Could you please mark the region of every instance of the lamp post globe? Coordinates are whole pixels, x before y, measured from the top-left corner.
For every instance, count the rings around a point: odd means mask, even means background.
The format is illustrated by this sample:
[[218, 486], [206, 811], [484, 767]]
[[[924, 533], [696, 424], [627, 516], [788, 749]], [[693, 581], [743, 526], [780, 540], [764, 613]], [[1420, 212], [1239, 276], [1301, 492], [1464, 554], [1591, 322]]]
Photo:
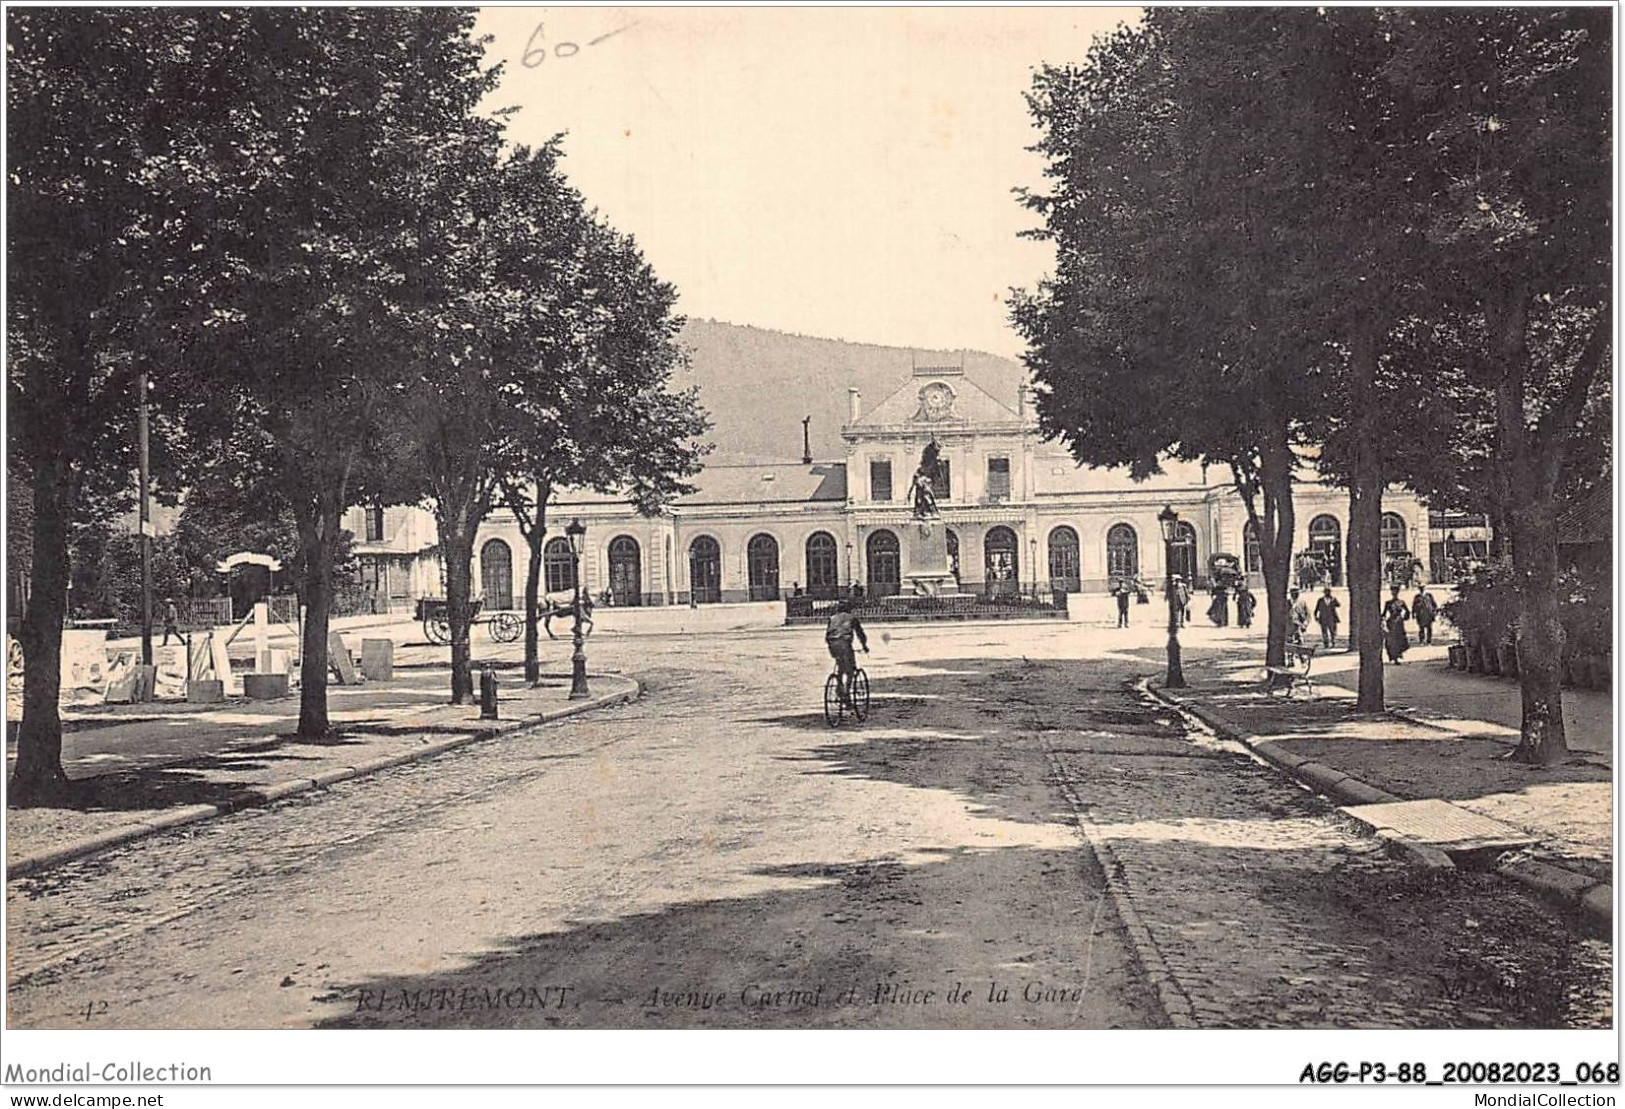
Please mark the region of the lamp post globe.
[[587, 678], [583, 625], [582, 561], [586, 527], [578, 516], [565, 529], [572, 555], [574, 584], [573, 625], [572, 680], [569, 700], [587, 699], [590, 695]]
[[1165, 570], [1165, 591], [1168, 607], [1167, 665], [1164, 688], [1184, 688], [1186, 683], [1183, 677], [1180, 645], [1178, 635], [1182, 604], [1176, 592], [1173, 568], [1173, 546], [1179, 534], [1179, 515], [1170, 505], [1166, 505], [1158, 515], [1164, 542]]

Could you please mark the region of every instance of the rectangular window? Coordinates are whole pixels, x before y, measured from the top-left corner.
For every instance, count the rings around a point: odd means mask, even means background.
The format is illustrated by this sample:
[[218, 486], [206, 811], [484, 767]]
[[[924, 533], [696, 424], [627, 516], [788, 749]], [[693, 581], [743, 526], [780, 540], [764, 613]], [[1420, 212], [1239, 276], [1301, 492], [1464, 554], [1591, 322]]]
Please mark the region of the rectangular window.
[[384, 537], [383, 517], [384, 511], [382, 507], [369, 507], [365, 513], [365, 542], [372, 543], [382, 542]]
[[938, 501], [946, 503], [952, 499], [951, 464], [949, 460], [939, 458], [937, 463], [939, 482], [939, 487], [933, 490], [935, 496]]
[[987, 498], [991, 501], [1004, 501], [1010, 499], [1010, 460], [1006, 457], [989, 457], [987, 465]]
[[877, 502], [887, 502], [892, 500], [892, 479], [891, 462], [887, 460], [870, 460], [870, 486], [871, 500]]

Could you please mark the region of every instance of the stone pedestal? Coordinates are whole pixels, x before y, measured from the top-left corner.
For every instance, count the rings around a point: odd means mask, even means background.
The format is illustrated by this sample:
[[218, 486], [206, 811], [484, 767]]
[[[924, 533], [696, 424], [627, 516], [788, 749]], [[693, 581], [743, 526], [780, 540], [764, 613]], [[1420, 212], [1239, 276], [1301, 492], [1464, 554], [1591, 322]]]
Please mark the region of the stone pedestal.
[[955, 594], [958, 588], [948, 559], [946, 528], [940, 517], [916, 521], [910, 528], [910, 541], [907, 547], [908, 567], [904, 576], [911, 585], [914, 595], [934, 597]]

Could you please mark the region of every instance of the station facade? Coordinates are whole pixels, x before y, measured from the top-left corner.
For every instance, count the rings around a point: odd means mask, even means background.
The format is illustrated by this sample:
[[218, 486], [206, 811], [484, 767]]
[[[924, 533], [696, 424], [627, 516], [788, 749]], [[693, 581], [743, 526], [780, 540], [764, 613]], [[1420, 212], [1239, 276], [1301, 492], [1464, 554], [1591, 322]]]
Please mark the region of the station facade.
[[[778, 600], [798, 593], [831, 598], [860, 585], [870, 595], [906, 591], [913, 526], [908, 488], [926, 444], [937, 442], [947, 478], [936, 494], [961, 592], [1102, 592], [1125, 576], [1155, 585], [1170, 569], [1201, 585], [1211, 553], [1233, 553], [1258, 580], [1257, 543], [1249, 542], [1246, 508], [1231, 484], [1197, 464], [1169, 463], [1165, 473], [1139, 483], [1121, 471], [1081, 468], [1061, 447], [1041, 440], [1028, 386], [1002, 397], [957, 366], [900, 366], [891, 391], [872, 404], [851, 386], [840, 458], [711, 464], [694, 480], [697, 490], [652, 519], [609, 497], [563, 491], [550, 502], [543, 589], [554, 596], [572, 591], [574, 562], [562, 529], [574, 518], [586, 525], [581, 584], [601, 604], [641, 606]], [[362, 577], [387, 592], [389, 607], [444, 593], [431, 520], [423, 509], [352, 510]], [[522, 607], [527, 546], [511, 513], [500, 508], [483, 526], [475, 546], [475, 578], [488, 609]], [[1342, 584], [1348, 494], [1307, 477], [1295, 486], [1296, 551], [1317, 550], [1336, 584]], [[1384, 499], [1383, 550], [1428, 553], [1428, 514], [1413, 494], [1391, 489]], [[1167, 506], [1178, 512], [1180, 539], [1166, 553], [1157, 516]]]

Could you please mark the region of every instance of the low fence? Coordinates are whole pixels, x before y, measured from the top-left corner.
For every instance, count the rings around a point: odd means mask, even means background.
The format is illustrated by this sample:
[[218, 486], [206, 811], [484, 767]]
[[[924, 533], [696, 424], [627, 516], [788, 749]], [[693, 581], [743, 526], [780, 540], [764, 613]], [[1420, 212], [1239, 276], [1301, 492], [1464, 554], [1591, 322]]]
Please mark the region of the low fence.
[[[1003, 589], [995, 593], [945, 595], [936, 597], [895, 595], [884, 597], [865, 596], [849, 598], [853, 611], [861, 620], [874, 622], [1030, 618], [1067, 618], [1067, 593], [1055, 590], [1030, 587], [1020, 591]], [[786, 599], [786, 624], [793, 625], [824, 623], [843, 601], [802, 596]]]

